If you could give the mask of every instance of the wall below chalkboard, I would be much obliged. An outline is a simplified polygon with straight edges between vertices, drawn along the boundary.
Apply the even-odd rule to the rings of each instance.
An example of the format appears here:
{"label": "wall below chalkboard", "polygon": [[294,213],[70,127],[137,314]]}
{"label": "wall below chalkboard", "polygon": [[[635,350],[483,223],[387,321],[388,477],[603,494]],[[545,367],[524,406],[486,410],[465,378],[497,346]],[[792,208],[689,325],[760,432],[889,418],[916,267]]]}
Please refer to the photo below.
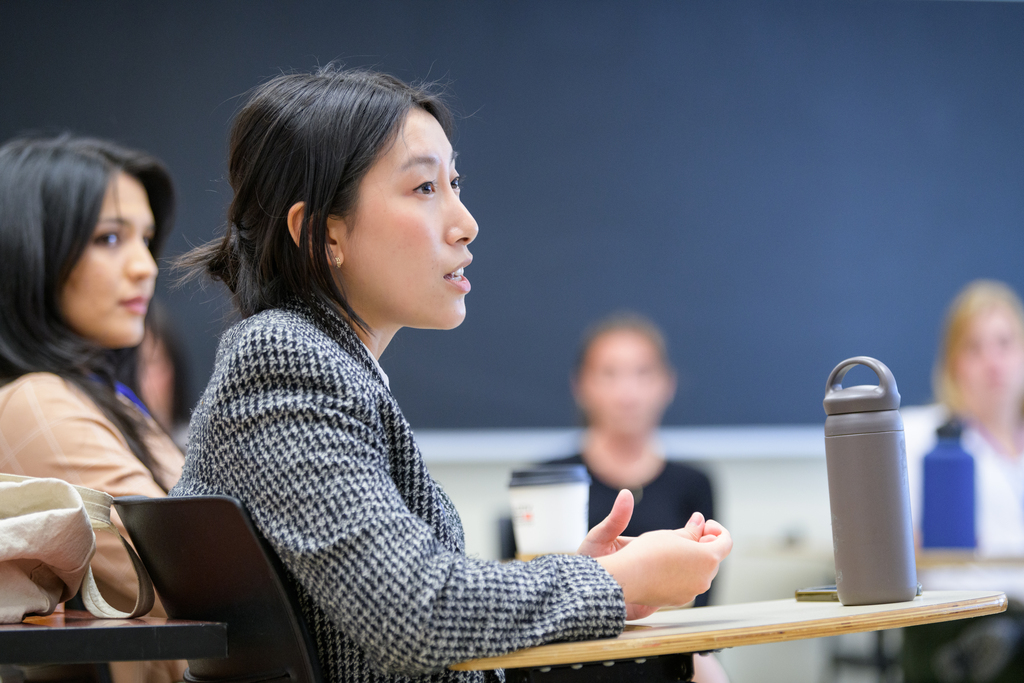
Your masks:
{"label": "wall below chalkboard", "polygon": [[[786,458],[795,459],[824,459],[823,425],[814,425],[758,425],[667,427],[658,432],[658,441],[669,459],[689,461]],[[501,462],[535,463],[566,456],[579,452],[580,429],[493,429],[489,430],[416,430],[415,438],[427,465],[443,464]]]}

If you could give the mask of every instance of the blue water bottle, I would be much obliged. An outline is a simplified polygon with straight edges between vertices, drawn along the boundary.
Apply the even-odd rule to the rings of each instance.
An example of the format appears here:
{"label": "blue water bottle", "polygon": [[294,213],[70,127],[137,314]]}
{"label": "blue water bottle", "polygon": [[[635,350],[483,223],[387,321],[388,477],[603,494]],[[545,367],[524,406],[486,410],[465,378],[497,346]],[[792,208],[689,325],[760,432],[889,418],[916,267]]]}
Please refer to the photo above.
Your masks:
{"label": "blue water bottle", "polygon": [[927,548],[976,548],[975,517],[975,467],[973,457],[964,451],[960,442],[962,428],[958,422],[950,421],[937,430],[938,442],[934,449],[924,457],[924,488],[922,518],[922,545]]}

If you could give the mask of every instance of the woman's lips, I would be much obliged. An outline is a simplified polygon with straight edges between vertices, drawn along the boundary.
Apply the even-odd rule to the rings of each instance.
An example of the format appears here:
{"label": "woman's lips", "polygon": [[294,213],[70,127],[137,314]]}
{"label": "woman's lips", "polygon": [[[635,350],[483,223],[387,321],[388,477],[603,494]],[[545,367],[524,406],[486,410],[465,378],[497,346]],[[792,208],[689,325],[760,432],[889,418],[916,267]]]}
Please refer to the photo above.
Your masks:
{"label": "woman's lips", "polygon": [[121,305],[135,314],[145,316],[147,312],[148,308],[149,299],[145,297],[135,297],[135,298],[121,301]]}
{"label": "woman's lips", "polygon": [[464,276],[464,268],[460,268],[444,276],[445,279],[459,289],[464,293],[468,293],[471,289],[470,281]]}

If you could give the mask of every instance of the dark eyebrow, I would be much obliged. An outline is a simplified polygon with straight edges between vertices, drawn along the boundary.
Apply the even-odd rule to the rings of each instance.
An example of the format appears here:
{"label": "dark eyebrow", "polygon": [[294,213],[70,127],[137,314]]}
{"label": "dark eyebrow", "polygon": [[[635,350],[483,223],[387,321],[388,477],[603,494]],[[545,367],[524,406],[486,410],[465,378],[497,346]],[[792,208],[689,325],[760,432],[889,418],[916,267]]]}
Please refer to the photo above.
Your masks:
{"label": "dark eyebrow", "polygon": [[[124,218],[119,216],[109,216],[101,219],[97,223],[98,226],[106,223],[114,223],[121,227],[130,227],[132,226],[131,222]],[[155,231],[156,228],[155,223],[151,223],[143,227],[143,232],[151,231]]]}
{"label": "dark eyebrow", "polygon": [[129,225],[129,221],[119,216],[110,216],[106,217],[101,217],[98,223],[107,223],[111,222],[116,223],[120,225]]}
{"label": "dark eyebrow", "polygon": [[[436,155],[429,154],[412,157],[399,169],[403,171],[418,165],[433,166],[438,165],[439,159]],[[453,149],[451,156],[450,163],[454,162],[458,155],[458,153]]]}

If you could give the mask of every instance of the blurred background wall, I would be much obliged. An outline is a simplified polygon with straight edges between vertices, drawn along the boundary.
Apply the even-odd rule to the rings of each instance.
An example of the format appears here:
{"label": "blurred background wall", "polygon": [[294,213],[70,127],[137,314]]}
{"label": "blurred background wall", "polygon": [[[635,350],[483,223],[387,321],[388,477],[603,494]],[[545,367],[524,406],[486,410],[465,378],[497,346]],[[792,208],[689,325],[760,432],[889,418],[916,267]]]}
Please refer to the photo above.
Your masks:
{"label": "blurred background wall", "polygon": [[[466,322],[455,332],[405,331],[381,358],[408,417],[416,428],[566,426],[576,421],[566,379],[582,327],[613,308],[632,307],[650,315],[665,327],[684,384],[665,421],[670,424],[820,423],[823,385],[830,368],[848,355],[874,354],[892,367],[906,403],[927,402],[936,334],[944,305],[964,282],[980,275],[1001,278],[1022,290],[1024,192],[1024,4],[957,2],[349,2],[20,2],[0,0],[0,139],[30,130],[65,130],[110,137],[148,150],[168,162],[181,192],[178,226],[166,252],[168,258],[217,235],[231,194],[224,178],[227,124],[246,90],[281,71],[310,69],[332,60],[447,83],[461,117],[456,144],[467,183],[463,199],[480,222]],[[219,287],[171,289],[165,276],[159,290],[190,340],[196,394],[204,384],[227,312]]]}

